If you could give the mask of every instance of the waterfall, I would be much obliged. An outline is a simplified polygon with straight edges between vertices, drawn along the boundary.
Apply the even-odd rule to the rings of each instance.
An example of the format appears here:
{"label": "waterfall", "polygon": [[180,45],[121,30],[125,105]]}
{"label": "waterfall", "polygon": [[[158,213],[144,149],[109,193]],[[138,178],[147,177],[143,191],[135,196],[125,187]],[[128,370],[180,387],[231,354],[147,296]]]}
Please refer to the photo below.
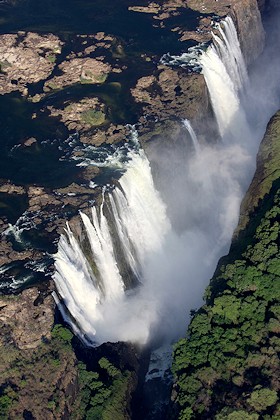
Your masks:
{"label": "waterfall", "polygon": [[[129,152],[128,161],[122,165],[127,170],[121,178],[117,187],[111,192],[103,193],[103,200],[99,209],[94,206],[91,210],[91,217],[81,212],[82,223],[90,246],[86,257],[81,246],[68,225],[58,244],[58,251],[55,257],[55,270],[54,279],[59,295],[67,310],[61,309],[66,321],[71,323],[74,329],[80,331],[79,335],[85,342],[99,344],[112,338],[110,334],[106,336],[106,321],[115,307],[117,317],[118,307],[125,306],[127,297],[130,293],[128,285],[133,282],[121,275],[122,270],[127,277],[132,272],[139,283],[145,281],[141,276],[141,271],[153,253],[157,253],[161,249],[164,238],[170,229],[170,224],[165,211],[165,207],[154,185],[150,167],[147,157],[142,149],[137,148]],[[126,261],[121,260],[120,253],[122,247],[121,255]],[[126,270],[122,269],[125,264]]]}
{"label": "waterfall", "polygon": [[224,64],[230,77],[234,84],[235,88],[239,91],[248,81],[248,76],[246,67],[244,59],[242,54],[238,37],[234,23],[231,17],[227,16],[223,21],[222,24],[217,24],[217,28],[220,36],[213,34],[213,37],[216,50],[221,60]]}
{"label": "waterfall", "polygon": [[237,138],[239,142],[245,144],[250,136],[246,117],[239,96],[239,91],[247,83],[247,73],[235,27],[231,17],[227,17],[222,23],[217,26],[219,36],[214,34],[213,37],[214,42],[208,48],[199,58],[199,59],[208,89],[211,101],[216,118],[220,134],[224,141],[232,141],[233,137]]}
{"label": "waterfall", "polygon": [[200,146],[195,131],[194,131],[190,122],[188,119],[184,119],[183,122],[183,124],[186,129],[190,135],[195,152],[198,153],[200,150]]}
{"label": "waterfall", "polygon": [[248,83],[248,76],[237,33],[232,17],[228,16],[220,23],[212,23],[216,32],[212,34],[212,43],[207,48],[206,44],[199,44],[195,47],[191,47],[179,56],[175,56],[168,53],[163,55],[160,60],[161,63],[170,66],[179,66],[193,72],[202,72],[206,82],[217,123],[220,134],[224,142],[232,143],[233,137],[238,140],[240,144],[246,144],[247,140],[250,136],[250,132],[243,107],[239,95],[245,91]]}
{"label": "waterfall", "polygon": [[[102,150],[103,157],[99,160],[97,148],[90,146],[78,165],[94,165],[119,171],[120,178],[111,188],[103,187],[102,204],[92,208],[90,214],[80,213],[83,231],[79,238],[67,226],[59,241],[55,262],[54,279],[58,294],[55,298],[65,319],[86,344],[96,345],[109,341],[130,341],[144,345],[153,337],[159,340],[177,339],[185,330],[185,323],[188,312],[201,304],[203,291],[216,266],[218,258],[227,252],[232,234],[238,220],[239,208],[243,192],[242,183],[252,160],[245,146],[250,134],[239,96],[240,83],[246,83],[246,72],[232,19],[228,18],[218,26],[218,35],[214,35],[214,43],[204,51],[200,51],[196,62],[204,75],[222,139],[219,145],[200,145],[188,119],[183,123],[191,137],[194,148],[200,153],[195,153],[186,161],[186,152],[175,146],[164,155],[164,141],[159,154],[156,150],[153,161],[158,169],[157,177],[161,177],[161,189],[164,202],[155,186],[149,161],[137,141],[137,132],[133,128],[131,145],[115,147],[112,157],[106,155],[106,150]],[[172,217],[182,216],[184,220],[179,229],[175,229]],[[171,209],[169,219],[166,209]]]}

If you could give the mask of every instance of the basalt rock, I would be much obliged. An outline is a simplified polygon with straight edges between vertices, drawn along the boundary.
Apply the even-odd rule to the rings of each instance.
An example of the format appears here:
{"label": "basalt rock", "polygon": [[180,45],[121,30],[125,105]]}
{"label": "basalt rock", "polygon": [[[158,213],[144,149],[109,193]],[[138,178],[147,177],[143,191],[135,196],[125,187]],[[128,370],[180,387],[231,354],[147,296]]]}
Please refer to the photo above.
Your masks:
{"label": "basalt rock", "polygon": [[61,89],[67,86],[72,85],[77,83],[92,84],[104,83],[106,79],[112,68],[107,62],[103,62],[102,57],[100,59],[90,58],[75,58],[62,62],[58,67],[62,75],[55,76],[47,81],[44,86],[45,91]]}
{"label": "basalt rock", "polygon": [[[206,127],[211,115],[211,107],[206,85],[203,76],[199,74],[193,74],[187,75],[183,69],[175,69],[167,68],[162,65],[158,65],[158,74],[155,76],[147,76],[139,79],[135,87],[131,91],[135,101],[142,104],[144,116],[140,117],[140,122],[143,126],[145,132],[150,131],[152,138],[154,130],[150,126],[149,121],[153,120],[161,122],[175,115],[177,119],[182,119],[187,118],[193,121],[194,126],[199,126],[199,122],[203,120]],[[145,114],[149,116],[148,121],[145,117]],[[145,129],[146,125],[150,128]]]}

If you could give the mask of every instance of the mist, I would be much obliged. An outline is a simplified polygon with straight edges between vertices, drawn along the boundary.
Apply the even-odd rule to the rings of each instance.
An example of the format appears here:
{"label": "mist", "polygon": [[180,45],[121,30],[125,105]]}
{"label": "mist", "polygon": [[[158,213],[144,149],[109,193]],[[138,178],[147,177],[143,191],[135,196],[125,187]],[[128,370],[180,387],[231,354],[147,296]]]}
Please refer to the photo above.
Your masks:
{"label": "mist", "polygon": [[[222,49],[211,47],[200,59],[217,122],[218,132],[217,138],[201,139],[198,134],[198,145],[194,143],[194,138],[187,125],[182,121],[181,135],[173,148],[168,143],[168,139],[163,138],[160,144],[148,148],[148,158],[139,146],[131,149],[128,162],[123,164],[126,171],[114,192],[104,193],[104,200],[100,211],[93,210],[92,217],[82,215],[83,224],[99,274],[95,273],[79,242],[73,235],[69,228],[61,238],[55,260],[56,271],[54,275],[62,313],[73,329],[87,345],[98,345],[104,342],[128,341],[141,345],[158,345],[175,340],[184,334],[191,310],[201,307],[204,290],[213,274],[220,257],[228,252],[232,235],[238,221],[240,204],[254,173],[256,154],[270,117],[279,107],[280,60],[277,53],[280,35],[279,10],[266,23],[269,30],[266,47],[263,54],[249,71],[249,78],[244,70],[241,82],[234,80],[234,76],[228,72]],[[139,286],[129,289],[124,273],[133,273]],[[237,39],[230,39],[240,57],[230,61],[242,66],[241,55]]]}

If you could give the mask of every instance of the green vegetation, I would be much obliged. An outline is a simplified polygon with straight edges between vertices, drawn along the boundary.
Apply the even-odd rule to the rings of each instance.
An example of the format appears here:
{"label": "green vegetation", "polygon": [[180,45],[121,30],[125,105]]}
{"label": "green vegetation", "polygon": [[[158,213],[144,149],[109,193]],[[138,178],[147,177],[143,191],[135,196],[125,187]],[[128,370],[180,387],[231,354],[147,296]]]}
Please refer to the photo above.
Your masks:
{"label": "green vegetation", "polygon": [[129,371],[122,371],[118,369],[106,358],[102,357],[98,362],[97,372],[88,371],[85,364],[80,362],[78,366],[79,374],[79,387],[80,391],[75,403],[75,408],[71,418],[74,419],[99,420],[123,420],[129,418],[128,414],[126,411],[128,394],[133,380],[133,373]]}
{"label": "green vegetation", "polygon": [[56,59],[56,55],[52,54],[49,55],[45,58],[51,63],[55,63]]}
{"label": "green vegetation", "polygon": [[7,420],[13,418],[23,418],[23,410],[31,411],[35,418],[50,418],[55,412],[55,418],[60,418],[64,411],[67,404],[71,405],[71,401],[66,400],[72,395],[67,395],[67,385],[77,377],[76,359],[71,346],[71,342],[73,335],[69,330],[60,325],[55,325],[52,331],[52,337],[50,341],[46,339],[36,348],[21,350],[14,346],[11,342],[0,346],[0,367],[1,371],[0,384],[0,420]]}
{"label": "green vegetation", "polygon": [[59,86],[52,82],[48,82],[47,84],[46,82],[46,91],[49,90],[59,90],[60,88]]}
{"label": "green vegetation", "polygon": [[5,73],[7,69],[8,68],[12,66],[7,60],[3,60],[5,61],[0,61],[0,73]]}
{"label": "green vegetation", "polygon": [[74,420],[126,420],[130,418],[127,408],[136,383],[135,372],[118,366],[116,360],[113,364],[109,359],[104,357],[98,358],[92,349],[89,357],[90,361],[90,367],[82,362],[77,362],[72,346],[73,333],[62,325],[58,324],[53,327],[50,340],[46,339],[35,349],[20,350],[10,343],[0,347],[0,367],[1,371],[0,384],[0,420],[18,419],[23,418],[24,409],[30,412],[34,418],[62,418],[65,413],[69,413],[67,418]]}
{"label": "green vegetation", "polygon": [[231,252],[223,261],[206,291],[206,304],[194,314],[186,338],[180,340],[175,346],[173,370],[176,378],[177,404],[179,420],[196,419],[226,419],[239,420],[280,419],[279,383],[280,371],[279,357],[280,347],[280,263],[279,252],[280,230],[280,189],[272,188],[269,199],[269,209],[266,200],[259,207],[247,231],[247,238],[243,235],[241,243],[234,244],[234,256]]}
{"label": "green vegetation", "polygon": [[98,126],[102,125],[105,121],[106,118],[105,113],[101,112],[103,111],[93,109],[89,109],[81,113],[81,119],[83,122],[92,126]]}
{"label": "green vegetation", "polygon": [[106,73],[95,74],[91,72],[87,72],[87,73],[84,77],[82,76],[81,75],[80,80],[81,84],[103,84],[107,80],[108,74]]}
{"label": "green vegetation", "polygon": [[53,328],[52,333],[52,338],[59,341],[60,342],[67,346],[69,346],[71,345],[71,341],[73,337],[73,336],[72,332],[61,325],[60,324],[56,324]]}

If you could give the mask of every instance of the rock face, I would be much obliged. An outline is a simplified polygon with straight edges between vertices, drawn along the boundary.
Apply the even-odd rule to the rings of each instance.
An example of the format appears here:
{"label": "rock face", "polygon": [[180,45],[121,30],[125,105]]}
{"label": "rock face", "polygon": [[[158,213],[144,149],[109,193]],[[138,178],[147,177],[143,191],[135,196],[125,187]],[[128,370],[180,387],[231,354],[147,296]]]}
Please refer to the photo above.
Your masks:
{"label": "rock face", "polygon": [[265,10],[269,4],[269,0],[257,0],[259,9],[261,12],[265,11]]}
{"label": "rock face", "polygon": [[245,229],[248,223],[250,218],[260,203],[269,193],[272,187],[273,183],[277,181],[280,177],[280,148],[279,144],[280,132],[280,111],[278,111],[271,119],[269,123],[264,137],[261,143],[257,157],[257,165],[255,174],[251,184],[242,202],[241,206],[239,223],[234,236],[237,236],[239,232]]}
{"label": "rock face", "polygon": [[246,0],[242,3],[237,1],[233,6],[233,11],[236,17],[239,38],[241,46],[247,65],[248,65],[258,58],[263,49],[265,37],[264,31],[262,25],[260,13],[255,0]]}
{"label": "rock face", "polygon": [[142,104],[145,113],[157,119],[163,120],[171,115],[176,115],[177,119],[187,117],[193,121],[209,116],[210,106],[207,90],[203,76],[194,74],[187,76],[182,69],[173,69],[162,66],[158,66],[159,71],[157,76],[147,76],[139,79],[135,87],[131,91],[135,101]]}
{"label": "rock face", "polygon": [[248,65],[256,59],[262,51],[264,46],[264,33],[257,1],[255,0],[246,0],[242,1],[236,0],[229,1],[225,0],[221,0],[214,2],[211,0],[191,0],[187,3],[189,7],[202,13],[215,13],[220,16],[224,16],[230,14],[236,22],[240,43],[247,65]]}

